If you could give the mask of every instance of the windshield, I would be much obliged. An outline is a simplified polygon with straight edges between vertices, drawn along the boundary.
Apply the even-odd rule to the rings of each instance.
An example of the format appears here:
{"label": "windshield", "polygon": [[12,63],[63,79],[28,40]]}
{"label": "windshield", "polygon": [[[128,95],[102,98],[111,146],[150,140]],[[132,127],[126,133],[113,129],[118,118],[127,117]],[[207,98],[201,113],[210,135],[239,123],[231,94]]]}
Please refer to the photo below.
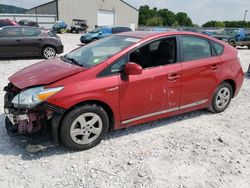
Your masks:
{"label": "windshield", "polygon": [[60,26],[60,22],[59,21],[55,22],[54,26],[55,25],[56,26]]}
{"label": "windshield", "polygon": [[89,32],[91,33],[98,33],[103,29],[100,27],[98,27],[93,30]]}
{"label": "windshield", "polygon": [[114,55],[128,47],[140,41],[142,39],[137,38],[122,36],[110,36],[89,44],[73,51],[66,55],[65,57],[68,59],[72,60],[77,64],[82,66],[88,68],[92,67],[101,63],[109,58]]}
{"label": "windshield", "polygon": [[230,30],[224,30],[219,34],[223,35],[236,36],[238,32],[238,30],[228,29]]}

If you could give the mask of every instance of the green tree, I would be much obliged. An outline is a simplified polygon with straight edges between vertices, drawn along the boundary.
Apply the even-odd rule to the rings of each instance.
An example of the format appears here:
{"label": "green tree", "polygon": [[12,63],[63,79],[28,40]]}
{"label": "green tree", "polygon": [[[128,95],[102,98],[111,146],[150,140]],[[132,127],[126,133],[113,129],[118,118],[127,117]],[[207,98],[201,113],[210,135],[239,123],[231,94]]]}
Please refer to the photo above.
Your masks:
{"label": "green tree", "polygon": [[179,27],[180,26],[178,22],[179,21],[175,21],[172,25],[174,27]]}
{"label": "green tree", "polygon": [[175,22],[176,21],[175,14],[167,9],[161,9],[158,11],[158,15],[162,18],[162,24],[165,26],[172,26]]}
{"label": "green tree", "polygon": [[148,20],[152,18],[157,17],[157,8],[151,9],[150,8],[148,5],[144,5],[146,6],[141,6],[139,9],[139,25],[146,25],[147,21]]}
{"label": "green tree", "polygon": [[210,21],[206,22],[206,23],[201,26],[203,27],[215,27],[216,21]]}
{"label": "green tree", "polygon": [[162,18],[160,17],[154,17],[152,18],[147,20],[146,25],[149,26],[162,26]]}
{"label": "green tree", "polygon": [[225,27],[226,26],[224,22],[217,21],[215,24],[215,27]]}
{"label": "green tree", "polygon": [[192,20],[190,19],[186,13],[182,12],[178,12],[176,15],[176,19],[180,25],[181,26],[191,26],[189,27],[193,26]]}

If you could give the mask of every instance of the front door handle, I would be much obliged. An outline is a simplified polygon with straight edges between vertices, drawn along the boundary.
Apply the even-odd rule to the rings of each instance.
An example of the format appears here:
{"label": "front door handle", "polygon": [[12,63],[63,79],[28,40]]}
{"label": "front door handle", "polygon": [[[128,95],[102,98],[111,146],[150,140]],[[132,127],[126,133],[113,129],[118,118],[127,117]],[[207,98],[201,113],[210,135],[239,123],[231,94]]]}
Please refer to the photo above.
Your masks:
{"label": "front door handle", "polygon": [[171,81],[175,81],[179,79],[181,77],[180,74],[174,73],[170,73],[168,76],[168,80]]}
{"label": "front door handle", "polygon": [[16,42],[21,42],[21,40],[19,39],[17,39]]}

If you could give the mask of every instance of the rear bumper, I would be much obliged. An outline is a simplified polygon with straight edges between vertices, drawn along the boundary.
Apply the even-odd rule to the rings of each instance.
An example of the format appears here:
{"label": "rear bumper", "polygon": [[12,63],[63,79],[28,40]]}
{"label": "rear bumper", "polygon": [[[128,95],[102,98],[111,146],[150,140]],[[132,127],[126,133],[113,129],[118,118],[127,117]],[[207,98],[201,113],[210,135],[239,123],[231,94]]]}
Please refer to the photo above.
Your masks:
{"label": "rear bumper", "polygon": [[237,96],[243,84],[244,80],[244,73],[242,69],[238,72],[238,73],[236,77],[236,88],[235,92],[234,97]]}

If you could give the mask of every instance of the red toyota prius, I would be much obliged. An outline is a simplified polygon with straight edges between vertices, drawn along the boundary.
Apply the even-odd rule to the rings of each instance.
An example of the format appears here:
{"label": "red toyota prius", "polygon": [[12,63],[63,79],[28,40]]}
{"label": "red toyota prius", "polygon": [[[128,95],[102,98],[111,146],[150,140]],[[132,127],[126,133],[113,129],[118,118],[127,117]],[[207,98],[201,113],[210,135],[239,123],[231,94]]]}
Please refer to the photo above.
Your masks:
{"label": "red toyota prius", "polygon": [[167,32],[163,33],[141,32],[129,32],[108,37],[77,49],[62,57],[44,61],[30,66],[21,70],[9,78],[10,83],[5,88],[6,93],[5,98],[6,126],[8,133],[30,134],[51,127],[54,138],[57,143],[61,142],[68,147],[78,150],[88,149],[98,144],[109,130],[122,128],[199,109],[206,108],[215,113],[223,112],[230,103],[231,99],[237,95],[243,83],[243,74],[237,50],[223,42],[207,36],[188,32]]}

